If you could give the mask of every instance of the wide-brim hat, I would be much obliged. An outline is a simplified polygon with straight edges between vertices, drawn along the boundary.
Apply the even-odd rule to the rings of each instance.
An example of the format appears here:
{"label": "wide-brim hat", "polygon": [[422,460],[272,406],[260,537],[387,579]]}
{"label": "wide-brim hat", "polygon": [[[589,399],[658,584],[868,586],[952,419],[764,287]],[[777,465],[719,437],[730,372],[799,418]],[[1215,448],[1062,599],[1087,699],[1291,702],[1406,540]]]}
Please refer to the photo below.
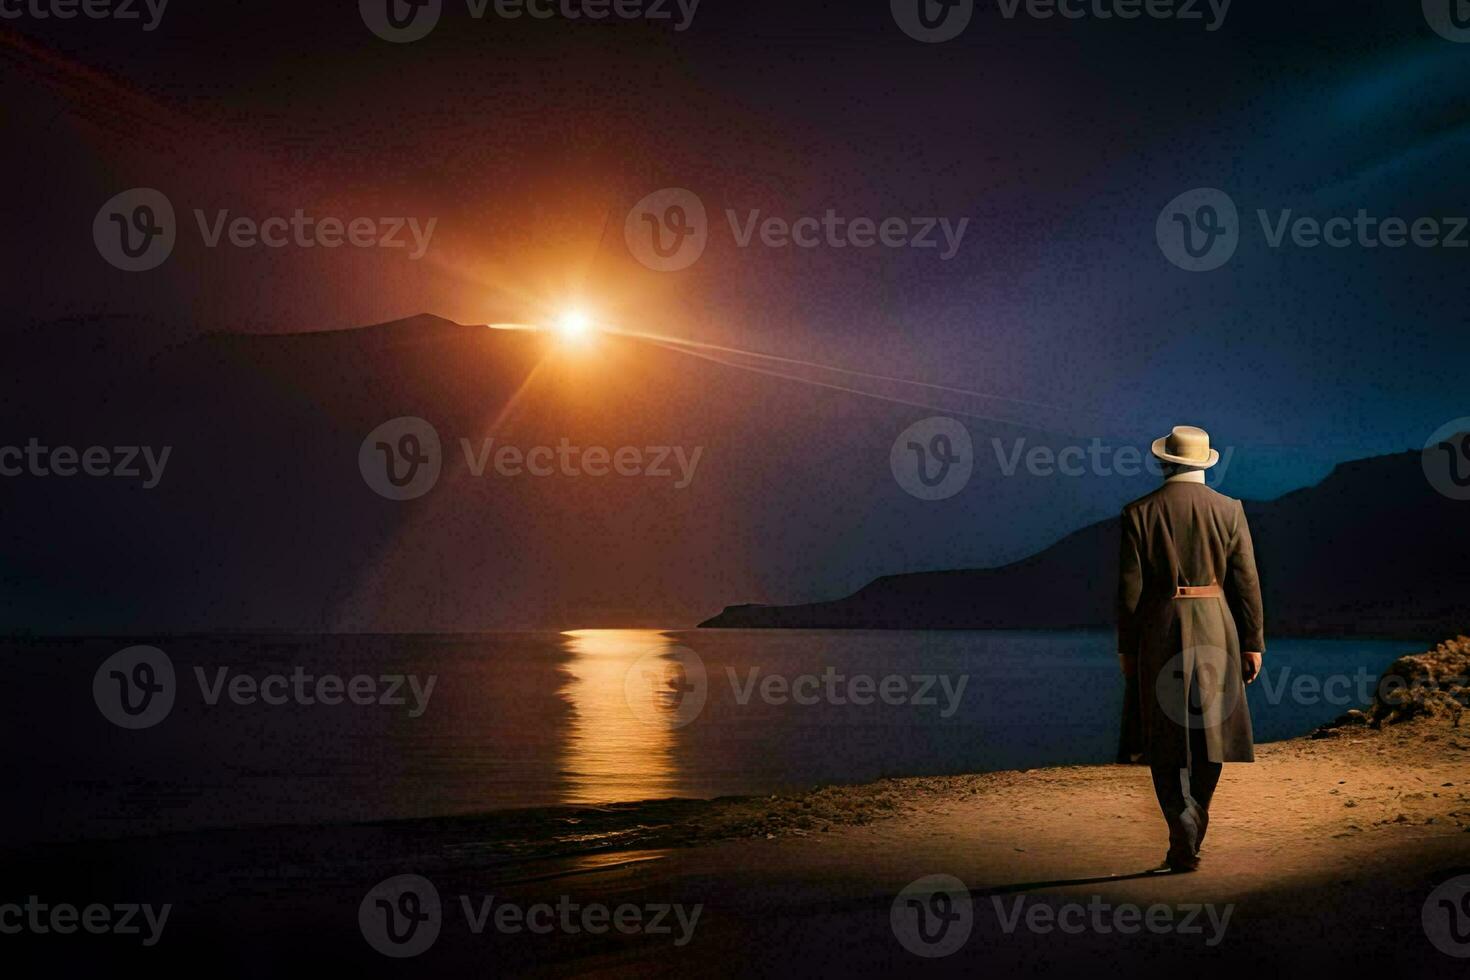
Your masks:
{"label": "wide-brim hat", "polygon": [[1203,429],[1192,426],[1175,426],[1169,435],[1159,438],[1152,443],[1151,450],[1155,456],[1166,462],[1205,469],[1214,466],[1220,459],[1219,451],[1210,448],[1209,434]]}

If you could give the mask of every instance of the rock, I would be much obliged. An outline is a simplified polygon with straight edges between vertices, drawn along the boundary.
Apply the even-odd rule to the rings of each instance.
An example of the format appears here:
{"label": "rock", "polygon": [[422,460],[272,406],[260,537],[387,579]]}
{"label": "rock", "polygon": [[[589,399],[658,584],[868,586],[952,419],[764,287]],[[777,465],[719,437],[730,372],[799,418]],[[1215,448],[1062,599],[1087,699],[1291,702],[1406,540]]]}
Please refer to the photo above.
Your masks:
{"label": "rock", "polygon": [[1462,635],[1441,643],[1430,651],[1401,657],[1388,667],[1379,679],[1372,705],[1365,711],[1351,710],[1313,732],[1312,738],[1331,737],[1346,728],[1366,726],[1375,729],[1423,717],[1447,720],[1453,728],[1459,726],[1466,701],[1470,699],[1470,637]]}

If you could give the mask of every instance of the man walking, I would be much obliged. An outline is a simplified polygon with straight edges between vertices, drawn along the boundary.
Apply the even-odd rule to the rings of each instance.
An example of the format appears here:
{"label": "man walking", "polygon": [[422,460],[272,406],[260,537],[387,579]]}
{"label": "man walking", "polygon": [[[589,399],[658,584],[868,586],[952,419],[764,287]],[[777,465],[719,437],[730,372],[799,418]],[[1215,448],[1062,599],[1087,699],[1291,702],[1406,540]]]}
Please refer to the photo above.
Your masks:
{"label": "man walking", "polygon": [[1220,460],[1203,429],[1181,425],[1153,443],[1152,451],[1164,464],[1165,483],[1158,490],[1125,506],[1122,514],[1118,608],[1119,655],[1127,686],[1119,762],[1147,762],[1169,831],[1168,869],[1193,872],[1199,865],[1199,850],[1208,825],[1210,804],[1224,762],[1253,762],[1252,727],[1244,689],[1259,674],[1264,650],[1262,601],[1250,532],[1241,503],[1205,486],[1205,471]]}

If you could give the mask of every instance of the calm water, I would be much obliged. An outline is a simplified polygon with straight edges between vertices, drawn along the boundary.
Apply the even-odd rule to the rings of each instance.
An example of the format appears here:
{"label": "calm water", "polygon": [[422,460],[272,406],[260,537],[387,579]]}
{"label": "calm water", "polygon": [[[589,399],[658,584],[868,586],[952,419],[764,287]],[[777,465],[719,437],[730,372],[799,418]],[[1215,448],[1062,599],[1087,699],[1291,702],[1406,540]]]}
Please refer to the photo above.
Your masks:
{"label": "calm water", "polygon": [[[4,763],[14,805],[5,816],[13,839],[56,838],[206,827],[430,816],[544,805],[768,792],[895,775],[939,774],[1112,760],[1123,692],[1109,632],[1022,632],[602,631],[434,638],[178,638],[153,641],[175,665],[177,695],[171,714],[149,730],[126,731],[105,720],[93,699],[93,673],[123,643],[105,640],[33,641],[4,647],[13,668],[4,701],[12,734]],[[1258,741],[1296,736],[1360,703],[1359,677],[1370,677],[1417,644],[1397,641],[1283,640],[1273,642],[1266,679],[1249,690]],[[206,703],[194,671],[203,667],[212,683],[219,668],[258,679],[274,674],[409,675],[438,678],[420,718],[401,706]],[[1340,676],[1329,698],[1313,686]]]}

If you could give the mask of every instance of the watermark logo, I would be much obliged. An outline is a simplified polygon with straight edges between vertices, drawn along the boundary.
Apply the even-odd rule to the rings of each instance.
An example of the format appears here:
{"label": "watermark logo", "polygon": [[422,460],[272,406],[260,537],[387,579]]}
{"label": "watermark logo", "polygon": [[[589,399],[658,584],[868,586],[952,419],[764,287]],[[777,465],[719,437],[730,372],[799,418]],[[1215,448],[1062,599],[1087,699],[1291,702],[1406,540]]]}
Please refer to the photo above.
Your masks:
{"label": "watermark logo", "polygon": [[[415,720],[425,714],[438,680],[437,674],[362,674],[310,673],[299,664],[289,673],[271,673],[258,677],[220,665],[210,672],[198,665],[192,669],[203,704],[211,708],[227,702],[238,706],[322,706],[396,707],[405,709],[408,717]],[[101,664],[93,679],[93,696],[104,716],[123,728],[135,729],[156,726],[169,714],[177,698],[176,672],[168,655],[150,646],[134,646],[118,652]]]}
{"label": "watermark logo", "polygon": [[143,32],[152,32],[159,26],[170,0],[0,0],[0,19],[11,20],[26,18],[37,20],[69,20],[81,16],[94,20],[140,21]]}
{"label": "watermark logo", "polygon": [[1470,417],[1462,417],[1445,424],[1428,439],[1421,453],[1421,462],[1426,478],[1436,491],[1449,499],[1461,501],[1470,500]]}
{"label": "watermark logo", "polygon": [[773,215],[763,217],[760,209],[749,210],[743,216],[734,209],[726,209],[725,216],[735,244],[741,249],[748,249],[754,244],[773,249],[799,248],[808,250],[823,247],[840,250],[850,248],[864,250],[880,246],[891,249],[909,248],[939,250],[939,261],[948,262],[958,254],[970,223],[969,217],[953,221],[947,217],[925,216],[908,217],[890,216],[879,219],[862,216],[850,218],[838,214],[835,209],[828,209],[821,215],[804,215],[793,220]]}
{"label": "watermark logo", "polygon": [[763,703],[775,706],[793,704],[798,706],[829,705],[866,707],[876,703],[896,707],[939,707],[939,718],[948,720],[958,712],[970,675],[890,674],[879,677],[866,673],[846,674],[828,665],[821,674],[807,673],[792,677],[776,673],[763,674],[758,666],[747,668],[743,681],[734,667],[727,666],[725,670],[736,704],[746,706],[756,695]]}
{"label": "watermark logo", "polygon": [[378,37],[391,43],[409,43],[426,37],[436,26],[442,13],[443,0],[359,0],[359,10],[365,25]]}
{"label": "watermark logo", "polygon": [[890,0],[891,12],[896,23],[903,32],[915,40],[924,43],[942,43],[956,38],[966,30],[974,14],[974,0]]}
{"label": "watermark logo", "polygon": [[422,222],[416,217],[358,217],[346,219],[333,216],[317,217],[298,207],[290,216],[278,215],[258,219],[247,215],[232,216],[228,209],[217,210],[212,218],[199,208],[192,211],[204,246],[213,250],[225,242],[238,249],[268,248],[279,249],[288,247],[333,249],[349,246],[356,248],[412,249],[406,257],[413,262],[421,259],[428,252],[438,219],[434,217]]}
{"label": "watermark logo", "polygon": [[[678,903],[621,904],[615,907],[598,902],[582,903],[565,894],[552,901],[521,905],[488,895],[459,894],[457,900],[468,934],[479,937],[487,933],[548,935],[553,933],[603,935],[615,931],[623,935],[670,936],[675,947],[683,947],[691,941],[704,905],[688,907]],[[435,942],[448,918],[435,885],[420,875],[406,874],[389,878],[373,888],[360,903],[358,913],[359,928],[366,941],[379,952],[394,958],[409,958],[427,951]]]}
{"label": "watermark logo", "polygon": [[555,903],[541,902],[525,905],[496,900],[493,895],[481,896],[477,902],[469,895],[459,895],[459,902],[469,931],[478,937],[492,924],[496,933],[547,935],[551,933],[605,935],[614,930],[621,934],[672,937],[672,946],[683,947],[691,941],[703,908],[703,903],[687,906],[680,903],[649,903],[642,905],[624,903],[614,907],[598,902],[582,903],[567,895],[560,895]]}
{"label": "watermark logo", "polygon": [[1167,204],[1160,213],[1156,223],[1156,236],[1159,247],[1167,259],[1179,268],[1193,272],[1205,272],[1217,269],[1229,261],[1235,253],[1240,240],[1240,223],[1238,210],[1232,198],[1223,191],[1213,188],[1198,188],[1179,195]]}
{"label": "watermark logo", "polygon": [[412,500],[424,496],[433,488],[439,479],[443,457],[438,433],[431,424],[419,417],[398,417],[382,424],[369,433],[360,446],[358,458],[360,472],[368,487],[384,498],[396,501]]}
{"label": "watermark logo", "polygon": [[[1023,471],[1032,477],[1054,477],[1079,478],[1088,476],[1132,478],[1147,473],[1159,478],[1164,475],[1163,463],[1157,457],[1134,446],[1114,446],[1095,436],[1087,445],[1075,444],[1055,448],[1044,445],[1029,445],[1025,438],[1013,439],[1008,449],[1001,438],[991,438],[991,445],[1000,473],[1009,478]],[[1206,483],[1215,488],[1223,481],[1233,455],[1233,447],[1222,447],[1217,465],[1206,470]]]}
{"label": "watermark logo", "polygon": [[1449,956],[1462,959],[1470,958],[1470,875],[1462,875],[1443,883],[1429,895],[1422,909],[1422,924],[1427,937],[1438,950]]}
{"label": "watermark logo", "polygon": [[[582,21],[601,22],[611,17],[623,20],[646,20],[652,23],[671,22],[676,33],[682,33],[691,27],[701,0],[545,0],[465,0],[466,12],[473,21],[482,22],[491,16],[500,20],[518,20],[525,18],[541,21],[557,19],[573,23]],[[394,43],[409,43],[426,37],[440,21],[443,5],[442,0],[358,0],[363,23],[379,38]]]}
{"label": "watermark logo", "polygon": [[[1207,645],[1194,645],[1186,648],[1171,658],[1159,672],[1155,680],[1156,703],[1168,719],[1181,728],[1203,730],[1218,728],[1234,715],[1244,697],[1244,682],[1240,676],[1230,677],[1231,672],[1240,670],[1238,662],[1232,661],[1225,649]],[[1202,598],[1178,601],[1197,602],[1210,602],[1215,600]]]}
{"label": "watermark logo", "polygon": [[[478,442],[462,436],[458,440],[464,473],[471,479],[500,478],[570,479],[637,478],[663,482],[680,492],[691,487],[704,453],[703,446],[636,445],[608,446],[575,444],[566,436],[555,443],[524,446],[497,443],[494,437],[482,437]],[[444,466],[452,464],[443,454],[439,434],[429,422],[412,416],[387,421],[368,435],[359,446],[359,468],[366,484],[378,494],[392,500],[410,500],[424,495],[436,485]]]}
{"label": "watermark logo", "polygon": [[171,445],[158,450],[148,446],[92,446],[81,449],[74,446],[47,446],[32,436],[24,446],[0,446],[0,477],[69,478],[79,476],[116,478],[141,480],[142,490],[152,490],[160,484],[172,452]]}
{"label": "watermark logo", "polygon": [[[1355,213],[1318,216],[1297,213],[1293,208],[1256,208],[1255,215],[1265,245],[1272,250],[1291,248],[1304,250],[1361,248],[1367,250],[1414,248],[1470,249],[1470,216],[1421,216],[1413,218],[1375,215],[1360,207]],[[1244,230],[1235,202],[1226,193],[1210,187],[1183,193],[1163,209],[1156,224],[1156,235],[1161,252],[1175,265],[1188,271],[1205,272],[1217,269],[1233,258]]]}
{"label": "watermark logo", "polygon": [[1434,31],[1448,40],[1458,43],[1470,43],[1470,0],[1422,0],[1423,11],[1427,22]]}
{"label": "watermark logo", "polygon": [[151,904],[129,903],[108,904],[94,903],[79,907],[75,904],[43,902],[37,895],[29,895],[24,905],[17,903],[0,904],[0,935],[14,935],[25,933],[36,935],[70,935],[80,931],[93,935],[141,936],[142,947],[154,947],[160,940],[174,906],[170,903],[156,907]]}
{"label": "watermark logo", "polygon": [[936,501],[952,497],[964,489],[972,476],[975,458],[971,436],[965,426],[953,418],[931,417],[911,425],[898,436],[890,450],[890,468],[895,480],[904,491],[921,500]]}
{"label": "watermark logo", "polygon": [[[970,219],[927,216],[848,217],[830,208],[821,214],[808,214],[791,218],[764,213],[760,208],[742,211],[731,208],[723,212],[733,244],[743,251],[757,246],[777,250],[798,249],[869,250],[879,248],[933,250],[944,263],[958,256],[970,224]],[[630,253],[646,267],[662,272],[681,271],[701,259],[711,234],[708,212],[700,199],[690,191],[672,187],[647,196],[631,209],[625,221],[625,237]]]}
{"label": "watermark logo", "polygon": [[631,254],[646,267],[658,272],[672,272],[686,269],[699,260],[707,246],[709,234],[709,222],[704,204],[696,194],[683,188],[665,188],[643,198],[628,213],[625,223],[625,240]]}
{"label": "watermark logo", "polygon": [[[427,253],[437,226],[437,217],[422,221],[416,217],[343,217],[310,215],[301,207],[289,214],[259,218],[231,213],[229,209],[217,209],[212,216],[197,208],[192,211],[203,246],[212,250],[225,245],[244,250],[259,248],[282,249],[286,247],[336,249],[348,246],[355,248],[408,249],[407,258],[416,262]],[[93,224],[94,243],[105,261],[127,272],[144,272],[159,267],[171,254],[179,238],[175,211],[167,196],[152,188],[136,188],[114,196],[99,209]]]}
{"label": "watermark logo", "polygon": [[116,195],[103,204],[94,219],[93,228],[94,241],[99,253],[108,263],[121,270],[129,272],[144,272],[158,267],[171,255],[177,240],[177,227],[174,210],[170,201],[162,192],[151,188],[133,188]]}
{"label": "watermark logo", "polygon": [[624,697],[631,711],[640,722],[650,726],[671,729],[683,728],[697,718],[704,708],[708,695],[708,678],[704,663],[697,653],[685,647],[653,649],[637,659],[626,671],[624,677]]}
{"label": "watermark logo", "polygon": [[1111,904],[1098,895],[1093,895],[1086,904],[1079,902],[1065,902],[1055,906],[1023,896],[1015,897],[1008,910],[1001,896],[991,896],[991,903],[1002,931],[1009,936],[1024,926],[1027,932],[1039,935],[1048,935],[1058,932],[1069,935],[1079,935],[1090,932],[1100,935],[1134,935],[1144,932],[1154,935],[1200,936],[1208,948],[1218,947],[1224,939],[1235,908],[1234,903],[1224,905],[1188,903],[1175,906],[1154,903],[1146,908],[1130,903]]}
{"label": "watermark logo", "polygon": [[176,695],[176,678],[172,661],[163,651],[151,646],[139,645],[126,648],[107,658],[95,673],[93,681],[93,698],[105,718],[121,728],[135,730],[150,728],[162,722],[172,710]]}
{"label": "watermark logo", "polygon": [[439,894],[433,883],[418,875],[404,874],[384,880],[367,893],[359,906],[358,921],[363,938],[377,951],[392,958],[410,958],[425,952],[435,943],[441,930],[443,914]]}
{"label": "watermark logo", "polygon": [[459,442],[468,472],[474,478],[484,478],[488,468],[495,475],[508,478],[524,476],[547,478],[558,476],[604,478],[612,475],[670,481],[675,489],[684,490],[691,486],[705,447],[663,446],[583,446],[573,444],[569,438],[563,436],[556,445],[537,445],[525,449],[511,444],[495,445],[494,437],[483,438],[477,448],[470,439],[461,437]]}
{"label": "watermark logo", "polygon": [[902,890],[895,899],[890,910],[890,927],[902,946],[911,953],[924,958],[938,958],[948,956],[959,950],[968,940],[974,925],[974,910],[969,888],[956,877],[945,874],[934,874],[917,879]]}
{"label": "watermark logo", "polygon": [[[1223,27],[1233,0],[1077,0],[997,0],[998,11],[1004,20],[1011,21],[1023,16],[1030,19],[1075,21],[1089,19],[1104,21],[1120,20],[1129,21],[1145,18],[1157,20],[1175,20],[1182,23],[1202,22],[1206,32],[1213,33]],[[975,0],[889,0],[895,22],[910,37],[923,43],[940,43],[954,39],[967,28],[974,13]]]}

